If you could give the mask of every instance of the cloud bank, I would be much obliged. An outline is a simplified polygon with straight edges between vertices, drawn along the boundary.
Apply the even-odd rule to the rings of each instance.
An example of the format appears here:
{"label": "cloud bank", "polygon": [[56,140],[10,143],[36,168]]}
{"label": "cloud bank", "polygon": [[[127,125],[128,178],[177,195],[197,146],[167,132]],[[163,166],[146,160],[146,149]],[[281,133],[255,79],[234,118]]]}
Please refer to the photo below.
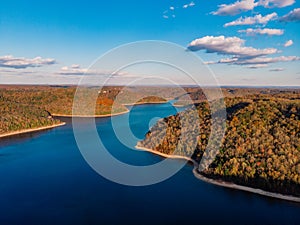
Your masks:
{"label": "cloud bank", "polygon": [[274,12],[274,13],[269,14],[265,16],[263,16],[260,14],[257,15],[253,17],[244,17],[246,18],[240,17],[240,18],[236,20],[225,24],[224,27],[234,26],[245,25],[250,25],[261,24],[266,25],[269,21],[277,19],[278,17],[277,13]]}
{"label": "cloud bank", "polygon": [[267,35],[271,36],[275,35],[279,36],[284,34],[284,30],[280,29],[268,29],[270,28],[260,29],[261,28],[255,29],[249,28],[245,30],[240,30],[237,32],[242,33],[246,33],[246,35],[250,36],[254,36],[258,34],[261,35]]}
{"label": "cloud bank", "polygon": [[300,57],[294,56],[281,56],[277,57],[273,57],[275,58],[269,57],[261,57],[249,59],[240,59],[235,62],[234,63],[234,64],[241,65],[248,65],[253,64],[251,65],[263,64],[267,64],[280,62],[284,62],[299,61],[300,59]]}
{"label": "cloud bank", "polygon": [[260,0],[256,2],[254,1],[256,0],[240,0],[230,4],[222,4],[218,6],[218,10],[211,13],[211,14],[216,15],[222,16],[226,16],[230,15],[231,16],[239,14],[243,12],[249,11],[254,9],[255,7],[260,6],[267,8],[281,8],[289,6],[294,4],[296,0]]}
{"label": "cloud bank", "polygon": [[294,56],[290,56],[268,57],[268,56],[279,52],[276,48],[271,48],[259,49],[245,46],[245,40],[241,39],[237,37],[233,37],[217,36],[218,37],[210,36],[205,36],[205,37],[193,40],[188,46],[188,50],[195,51],[204,50],[208,53],[215,53],[225,55],[230,55],[231,57],[227,58],[223,58],[216,62],[212,61],[207,62],[204,64],[222,64],[237,65],[246,66],[251,69],[258,68],[267,67],[270,63],[286,62],[299,61],[300,57]]}
{"label": "cloud bank", "polygon": [[297,1],[293,0],[260,0],[259,3],[259,5],[264,7],[267,8],[281,8],[286,7],[292,5]]}
{"label": "cloud bank", "polygon": [[279,19],[280,22],[296,22],[300,21],[300,8],[297,8],[293,10]]}
{"label": "cloud bank", "polygon": [[283,68],[273,68],[275,69],[271,69],[268,71],[274,72],[278,72],[286,70]]}
{"label": "cloud bank", "polygon": [[58,73],[61,75],[83,75],[87,73],[89,73],[88,69],[81,69],[79,65],[75,64],[74,63],[71,67],[67,67],[67,66],[62,67],[60,71]]}
{"label": "cloud bank", "polygon": [[278,51],[277,49],[273,48],[258,49],[251,47],[246,47],[244,46],[245,42],[245,40],[235,37],[215,36],[217,37],[211,36],[205,36],[205,37],[194,40],[188,45],[188,49],[192,51],[204,50],[208,53],[214,53],[226,55],[233,55],[237,56],[241,58],[250,58],[262,56],[277,53]]}
{"label": "cloud bank", "polygon": [[294,56],[281,56],[279,57],[260,57],[248,59],[235,57],[222,59],[216,62],[210,62],[210,64],[223,64],[236,65],[245,66],[248,68],[254,69],[267,67],[269,64],[282,62],[286,62],[299,61],[300,59],[300,57]]}
{"label": "cloud bank", "polygon": [[22,69],[30,67],[39,67],[47,65],[51,65],[56,63],[55,59],[44,59],[40,57],[36,57],[32,59],[30,59],[22,57],[19,58],[11,56],[12,55],[6,55],[8,56],[4,56],[0,57],[0,67],[5,67],[17,69]]}
{"label": "cloud bank", "polygon": [[96,75],[105,76],[109,76],[111,75],[115,77],[118,76],[128,76],[128,73],[126,72],[119,72],[105,71],[93,70],[95,69],[81,68],[79,64],[74,64],[70,67],[66,66],[62,67],[58,73],[60,75],[76,75],[80,76],[87,75]]}
{"label": "cloud bank", "polygon": [[243,0],[230,4],[222,4],[218,6],[218,10],[214,12],[211,13],[214,15],[224,16],[231,15],[236,15],[246,11],[252,10],[259,4],[252,0]]}

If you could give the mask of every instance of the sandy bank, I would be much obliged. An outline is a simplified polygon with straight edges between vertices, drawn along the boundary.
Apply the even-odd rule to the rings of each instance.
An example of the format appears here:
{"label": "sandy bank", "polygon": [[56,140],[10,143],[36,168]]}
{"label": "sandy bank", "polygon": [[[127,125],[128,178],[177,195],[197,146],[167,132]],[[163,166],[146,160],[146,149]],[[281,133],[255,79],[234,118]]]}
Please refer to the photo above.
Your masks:
{"label": "sandy bank", "polygon": [[129,110],[127,110],[122,112],[110,114],[98,115],[77,115],[61,114],[51,114],[52,116],[57,117],[71,117],[86,118],[102,118],[115,116],[125,114],[129,112]]}
{"label": "sandy bank", "polygon": [[4,134],[0,134],[0,138],[5,137],[21,134],[34,132],[39,131],[50,129],[57,127],[62,126],[66,124],[67,123],[63,122],[58,124],[47,126],[36,128],[29,129],[25,129],[17,131],[5,133]]}
{"label": "sandy bank", "polygon": [[155,101],[151,102],[152,101],[148,102],[143,102],[129,103],[123,104],[121,105],[128,106],[140,105],[155,104],[161,104],[168,103],[168,101],[161,101],[153,102]]}
{"label": "sandy bank", "polygon": [[[109,114],[99,115],[77,115],[63,114],[51,113],[52,116],[59,117],[70,117],[87,118],[102,118],[115,116],[125,114],[131,111],[127,109],[127,110],[122,112]],[[145,102],[135,103],[121,104],[126,107],[127,106],[141,105],[154,104],[163,104],[168,102],[166,101],[161,101],[157,102]]]}
{"label": "sandy bank", "polygon": [[137,145],[135,148],[141,150],[149,152],[166,158],[179,159],[181,159],[189,161],[193,163],[194,164],[193,173],[195,177],[205,182],[216,185],[224,187],[229,188],[245,191],[255,193],[261,195],[279,199],[300,203],[300,197],[297,197],[289,195],[285,195],[277,193],[270,192],[259,189],[249,187],[235,184],[230,182],[226,182],[221,180],[216,180],[209,178],[206,177],[199,173],[198,169],[199,165],[196,161],[190,158],[185,156],[173,155],[164,154],[154,150],[143,147]]}

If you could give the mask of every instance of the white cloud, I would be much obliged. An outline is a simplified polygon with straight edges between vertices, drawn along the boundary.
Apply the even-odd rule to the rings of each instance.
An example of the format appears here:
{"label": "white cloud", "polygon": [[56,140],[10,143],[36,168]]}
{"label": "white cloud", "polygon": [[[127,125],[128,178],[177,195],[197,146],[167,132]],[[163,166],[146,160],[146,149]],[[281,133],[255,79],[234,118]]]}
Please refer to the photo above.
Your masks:
{"label": "white cloud", "polygon": [[187,9],[186,8],[195,6],[195,3],[193,1],[188,4],[184,4],[183,7],[183,8]]}
{"label": "white cloud", "polygon": [[80,65],[76,64],[74,64],[70,67],[74,69],[79,69],[80,67]]}
{"label": "white cloud", "polygon": [[234,57],[232,58],[225,58],[220,60],[219,63],[233,63],[239,60],[237,59],[239,58]]}
{"label": "white cloud", "polygon": [[261,24],[265,25],[270,21],[275,19],[279,17],[278,16],[276,12],[269,14],[265,16],[263,16],[260,14],[257,15],[253,17],[244,17],[246,18],[240,17],[240,18],[236,20],[225,24],[224,27],[234,26],[243,25],[248,25]]}
{"label": "white cloud", "polygon": [[191,7],[195,6],[195,3],[193,1],[189,3],[190,8]]}
{"label": "white cloud", "polygon": [[252,69],[267,67],[269,64],[282,62],[286,62],[299,61],[300,59],[300,57],[294,56],[282,56],[278,57],[273,57],[275,58],[269,57],[261,57],[246,59],[248,58],[231,57],[233,58],[225,58],[218,61],[211,61],[204,63],[209,65],[216,64],[223,64],[236,65],[245,66]]}
{"label": "white cloud", "polygon": [[256,7],[258,6],[262,6],[266,8],[281,8],[295,4],[295,0],[260,0],[256,2],[254,1],[256,0],[239,0],[231,4],[222,4],[218,6],[218,10],[211,13],[214,15],[224,16],[231,15],[236,15],[241,13],[244,12],[252,10]]}
{"label": "white cloud", "polygon": [[268,36],[278,35],[276,36],[282,35],[284,34],[284,30],[280,29],[271,29],[267,28],[261,29],[260,28],[256,29],[249,28],[245,30],[240,30],[237,32],[242,33],[246,33],[246,35],[253,36],[257,34],[262,35],[270,35]]}
{"label": "white cloud", "polygon": [[89,72],[88,69],[81,69],[79,65],[74,64],[70,67],[65,66],[63,67],[62,67],[60,72],[59,73],[59,74],[64,75],[83,75]]}
{"label": "white cloud", "polygon": [[60,69],[63,71],[68,71],[70,69],[66,66],[65,66]]}
{"label": "white cloud", "polygon": [[269,71],[274,72],[278,72],[286,70],[283,68],[272,68],[274,69],[270,69]]}
{"label": "white cloud", "polygon": [[235,57],[231,57],[233,58],[225,58],[221,59],[218,61],[208,61],[203,63],[207,65],[220,64],[235,64],[233,63],[239,60],[239,58]]}
{"label": "white cloud", "polygon": [[280,56],[278,57],[273,57],[275,58],[269,57],[260,57],[249,59],[241,59],[235,62],[235,64],[242,65],[247,65],[254,64],[252,65],[259,64],[267,64],[271,63],[284,62],[299,61],[300,59],[300,57],[294,56]]}
{"label": "white cloud", "polygon": [[214,15],[226,16],[227,15],[236,15],[246,11],[252,10],[259,4],[252,0],[241,0],[239,1],[235,1],[237,2],[228,5],[224,4],[222,4],[217,7],[219,7],[217,11],[211,13]]}
{"label": "white cloud", "polygon": [[252,69],[266,67],[270,64],[274,63],[285,62],[300,61],[300,57],[296,56],[288,56],[268,57],[269,55],[280,52],[276,49],[272,48],[258,49],[251,47],[244,47],[245,40],[241,39],[237,37],[228,37],[220,36],[216,37],[212,36],[205,36],[207,37],[200,38],[193,41],[189,44],[188,49],[192,51],[204,50],[208,53],[216,53],[226,55],[231,55],[230,57],[221,59],[218,61],[209,61],[204,64],[224,64],[245,66]]}
{"label": "white cloud", "polygon": [[218,37],[210,36],[205,36],[205,37],[194,40],[188,45],[188,49],[192,51],[204,50],[208,53],[215,53],[227,55],[234,55],[240,57],[238,58],[245,57],[255,57],[267,55],[277,53],[278,51],[277,49],[273,48],[258,49],[251,47],[246,47],[244,46],[245,42],[246,41],[237,37],[233,37],[217,36]]}
{"label": "white cloud", "polygon": [[46,65],[51,65],[56,63],[55,59],[44,59],[40,57],[37,57],[30,59],[22,57],[18,58],[14,57],[10,55],[6,55],[8,56],[4,56],[0,57],[0,67],[7,67],[17,69],[22,69],[30,67],[40,67]]}
{"label": "white cloud", "polygon": [[282,56],[278,57],[273,57],[275,58],[269,57],[260,57],[248,59],[235,57],[222,59],[216,62],[210,62],[210,64],[223,64],[238,65],[245,66],[248,68],[254,69],[259,68],[267,67],[268,65],[269,64],[282,62],[286,62],[299,61],[300,59],[300,57],[294,56]]}
{"label": "white cloud", "polygon": [[[164,11],[162,16],[163,16],[164,19],[175,19],[176,17],[176,16],[175,12],[179,10],[181,8],[181,9],[183,8],[184,9],[191,7],[194,7],[195,5],[195,4],[192,0],[191,2],[183,5],[183,6],[178,4],[170,6],[167,10]],[[183,7],[182,8],[181,7],[182,6]]]}
{"label": "white cloud", "polygon": [[260,0],[259,3],[259,5],[264,6],[266,8],[273,8],[278,7],[276,8],[281,8],[292,5],[295,3],[295,0]]}
{"label": "white cloud", "polygon": [[215,64],[217,63],[214,61],[207,61],[202,64],[208,65]]}
{"label": "white cloud", "polygon": [[279,21],[284,22],[295,22],[300,21],[300,8],[297,8],[293,10],[279,19]]}
{"label": "white cloud", "polygon": [[70,67],[66,66],[62,67],[58,73],[58,74],[63,75],[101,75],[105,76],[106,75],[121,76],[125,76],[126,74],[127,78],[129,74],[126,72],[117,72],[117,73],[110,71],[101,71],[90,69],[85,68],[81,68],[80,65],[76,64],[74,64]]}
{"label": "white cloud", "polygon": [[284,47],[288,47],[293,45],[293,41],[292,40],[288,40],[284,45]]}
{"label": "white cloud", "polygon": [[268,66],[265,64],[254,64],[256,65],[251,65],[247,66],[247,68],[251,69],[255,69],[264,68]]}

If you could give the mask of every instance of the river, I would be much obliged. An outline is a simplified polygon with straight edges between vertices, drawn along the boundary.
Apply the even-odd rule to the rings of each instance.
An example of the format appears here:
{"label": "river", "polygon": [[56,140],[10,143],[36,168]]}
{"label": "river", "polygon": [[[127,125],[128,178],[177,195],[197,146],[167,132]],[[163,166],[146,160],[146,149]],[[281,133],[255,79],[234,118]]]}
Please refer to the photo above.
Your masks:
{"label": "river", "polygon": [[[300,224],[300,208],[299,204],[262,196],[255,194],[226,188],[207,183],[195,178],[192,172],[193,166],[188,164],[181,169],[177,174],[163,182],[153,185],[141,187],[124,186],[110,181],[97,174],[85,161],[79,151],[75,141],[70,119],[65,119],[67,125],[50,130],[30,134],[26,134],[0,139],[0,225],[27,224],[134,224],[234,224],[281,224]],[[105,145],[114,156],[124,162],[139,165],[148,165],[158,162],[163,158],[148,152],[129,149],[121,144],[115,135],[111,125],[111,118],[98,118],[96,122],[101,137]],[[170,104],[151,104],[134,106],[130,113],[130,123],[132,131],[138,138],[142,139],[149,128],[149,120],[152,125],[155,117],[164,117],[176,113],[175,109]],[[126,114],[115,117],[117,126],[123,126],[126,122]],[[175,159],[170,164],[177,163]],[[132,147],[136,144],[132,142]]]}

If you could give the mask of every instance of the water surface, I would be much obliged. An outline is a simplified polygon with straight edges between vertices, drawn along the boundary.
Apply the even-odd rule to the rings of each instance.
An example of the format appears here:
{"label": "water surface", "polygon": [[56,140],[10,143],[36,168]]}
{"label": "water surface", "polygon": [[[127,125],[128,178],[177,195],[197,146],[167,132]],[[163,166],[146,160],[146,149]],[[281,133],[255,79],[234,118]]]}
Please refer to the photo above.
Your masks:
{"label": "water surface", "polygon": [[[241,191],[216,186],[201,181],[192,176],[192,165],[187,165],[173,177],[159,184],[143,187],[133,187],[120,185],[105,179],[92,170],[82,157],[75,142],[71,124],[50,130],[37,133],[2,139],[0,143],[0,224],[111,224],[186,224],[190,223],[201,224],[300,224],[300,205]],[[163,159],[150,153],[132,150],[122,145],[115,136],[111,124],[111,118],[100,118],[96,120],[99,133],[106,146],[114,156],[125,162],[137,165],[150,165]],[[131,131],[141,140],[153,122],[152,118],[170,115],[176,112],[168,103],[159,105],[143,105],[135,106],[130,115]],[[118,126],[123,126],[127,123],[125,114],[116,118]]]}

